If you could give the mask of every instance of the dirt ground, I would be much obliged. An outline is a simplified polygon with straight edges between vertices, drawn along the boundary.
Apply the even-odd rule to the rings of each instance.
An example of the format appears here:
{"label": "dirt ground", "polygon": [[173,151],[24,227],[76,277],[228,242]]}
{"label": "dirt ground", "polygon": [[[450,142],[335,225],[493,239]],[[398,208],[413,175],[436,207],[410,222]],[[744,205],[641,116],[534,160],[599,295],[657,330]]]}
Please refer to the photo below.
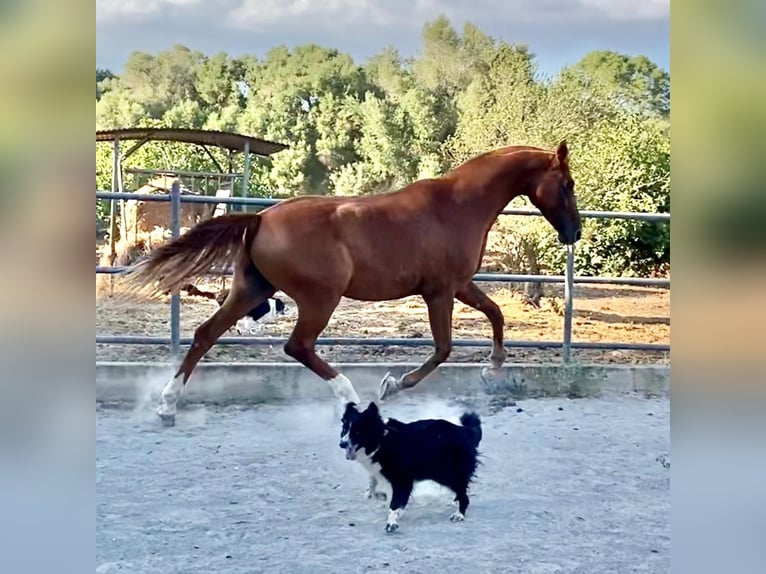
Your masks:
{"label": "dirt ground", "polygon": [[98,409],[96,415],[96,518],[95,559],[97,573],[204,573],[251,574],[420,573],[547,574],[660,573],[670,569],[670,486],[669,455],[669,399],[532,399],[493,413],[481,403],[450,402],[402,397],[384,408],[384,415],[407,421],[435,417],[453,420],[466,409],[476,410],[482,418],[481,464],[469,491],[470,503],[464,523],[450,523],[453,494],[429,481],[417,484],[395,534],[385,534],[386,502],[364,498],[368,477],[360,464],[347,461],[338,445],[340,428],[331,402],[220,408],[198,406],[180,409],[176,428],[161,428],[152,409]]}
{"label": "dirt ground", "polygon": [[[575,286],[572,341],[614,342],[670,344],[670,291],[665,289],[613,286]],[[426,310],[421,298],[413,297],[397,301],[373,303],[343,300],[323,333],[326,337],[362,337],[431,338]],[[563,326],[563,286],[546,285],[540,309],[525,302],[518,286],[500,283],[479,284],[502,308],[506,321],[505,337],[507,341],[522,340],[561,341]],[[96,296],[96,330],[99,335],[169,335],[169,299],[153,301],[127,299],[119,293],[120,280],[115,278],[114,295]],[[321,346],[318,352],[330,362],[418,361],[427,358],[431,347]],[[272,346],[218,345],[207,354],[205,361],[290,361],[283,353],[281,344]],[[669,353],[629,351],[574,350],[573,360],[589,363],[640,363],[669,364]],[[170,357],[166,346],[134,345],[97,345],[96,360],[161,361]],[[453,338],[458,339],[489,339],[491,334],[489,322],[482,314],[456,301],[453,316]],[[209,299],[183,295],[181,306],[182,337],[192,337],[195,328],[215,311],[217,304]],[[554,349],[510,348],[508,361],[513,362],[561,362],[561,351]],[[274,323],[263,325],[257,337],[286,337],[292,329],[296,314],[295,304],[282,294],[277,293],[287,304],[287,314]],[[489,347],[455,347],[450,362],[483,362],[489,356]],[[201,282],[197,286],[213,292],[220,288],[221,280],[209,283]],[[237,336],[233,329],[228,335]]]}

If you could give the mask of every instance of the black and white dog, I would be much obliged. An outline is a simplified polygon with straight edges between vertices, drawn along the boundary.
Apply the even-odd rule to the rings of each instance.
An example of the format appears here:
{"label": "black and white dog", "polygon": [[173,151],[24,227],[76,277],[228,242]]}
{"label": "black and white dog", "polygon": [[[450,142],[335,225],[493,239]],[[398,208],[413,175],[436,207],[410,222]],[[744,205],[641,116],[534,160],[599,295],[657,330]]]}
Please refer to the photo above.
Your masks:
{"label": "black and white dog", "polygon": [[[275,321],[279,316],[285,315],[286,307],[285,303],[279,298],[273,297],[264,301],[252,309],[242,318],[238,320],[235,327],[238,334],[246,331],[252,334],[256,333],[259,326],[268,323]],[[215,300],[220,307],[225,300],[229,293],[229,289],[223,289],[217,293],[202,290],[191,284],[187,284],[180,290],[185,291],[190,295]]]}
{"label": "black and white dog", "polygon": [[[285,314],[285,304],[280,298],[269,298],[252,309],[242,318],[236,323],[236,329],[239,335],[244,331],[252,334],[257,333],[259,326],[276,320],[278,316]],[[220,307],[228,295],[228,289],[224,289],[216,295],[216,300]]]}
{"label": "black and white dog", "polygon": [[[398,518],[408,502],[415,482],[431,480],[451,489],[455,494],[458,510],[449,517],[452,522],[463,521],[469,502],[467,490],[477,468],[477,449],[482,437],[480,417],[474,413],[464,413],[460,418],[461,426],[442,419],[427,419],[406,423],[393,419],[383,420],[375,403],[371,402],[365,411],[360,412],[354,403],[348,403],[343,414],[340,447],[346,450],[346,459],[359,461],[371,475],[367,496],[382,499],[389,498],[390,502],[385,531],[394,533],[399,527]],[[390,492],[386,493],[377,490],[379,486]]]}

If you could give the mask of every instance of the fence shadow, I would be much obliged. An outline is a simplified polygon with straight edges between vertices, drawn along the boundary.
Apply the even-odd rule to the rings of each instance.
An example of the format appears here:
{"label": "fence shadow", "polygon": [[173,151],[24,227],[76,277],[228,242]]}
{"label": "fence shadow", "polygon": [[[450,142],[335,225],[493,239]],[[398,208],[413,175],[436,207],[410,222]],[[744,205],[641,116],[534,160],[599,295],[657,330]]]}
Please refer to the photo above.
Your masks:
{"label": "fence shadow", "polygon": [[661,325],[670,325],[670,318],[657,316],[637,316],[623,315],[598,311],[584,310],[575,310],[573,312],[573,318],[579,318],[611,324],[620,324]]}
{"label": "fence shadow", "polygon": [[[575,284],[573,294],[575,298],[592,299],[622,297],[640,297],[663,291],[669,292],[669,289],[654,287],[616,286],[610,288],[602,286]],[[561,293],[563,297],[563,286],[557,286]]]}

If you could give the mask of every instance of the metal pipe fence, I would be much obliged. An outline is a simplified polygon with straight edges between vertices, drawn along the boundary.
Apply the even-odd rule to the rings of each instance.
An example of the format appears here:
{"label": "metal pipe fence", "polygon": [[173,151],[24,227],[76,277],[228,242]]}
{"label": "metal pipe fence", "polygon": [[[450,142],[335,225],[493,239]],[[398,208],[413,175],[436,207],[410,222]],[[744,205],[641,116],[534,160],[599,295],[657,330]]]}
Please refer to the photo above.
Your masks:
{"label": "metal pipe fence", "polygon": [[[532,282],[564,284],[564,316],[562,341],[506,341],[506,347],[553,349],[561,349],[564,363],[571,362],[571,349],[627,350],[669,352],[671,347],[666,344],[646,344],[615,342],[584,342],[572,341],[573,291],[574,284],[605,284],[670,288],[670,279],[574,276],[574,246],[566,246],[565,275],[544,275],[489,273],[476,273],[473,279],[478,282]],[[181,203],[203,203],[238,205],[248,205],[262,208],[277,204],[283,200],[268,198],[219,197],[188,195],[181,195],[179,183],[174,182],[169,194],[141,194],[129,192],[96,191],[96,199],[105,200],[130,200],[164,202],[170,202],[170,218],[171,236],[175,239],[180,233]],[[190,345],[193,339],[180,337],[180,294],[174,291],[171,295],[170,322],[170,337],[118,335],[96,335],[96,344],[169,345],[174,359],[179,355],[181,345]],[[434,345],[430,338],[378,338],[322,337],[317,340],[317,345],[352,345],[418,347]],[[654,213],[593,211],[583,210],[579,212],[583,218],[635,220],[649,222],[670,223],[670,214]],[[278,337],[222,337],[216,344],[231,345],[283,345],[287,339]],[[476,339],[454,339],[453,347],[490,347],[491,341]],[[531,216],[542,216],[538,209],[505,209],[500,215]],[[96,274],[118,274],[130,268],[96,266]],[[211,275],[231,275],[231,269],[211,270]]]}

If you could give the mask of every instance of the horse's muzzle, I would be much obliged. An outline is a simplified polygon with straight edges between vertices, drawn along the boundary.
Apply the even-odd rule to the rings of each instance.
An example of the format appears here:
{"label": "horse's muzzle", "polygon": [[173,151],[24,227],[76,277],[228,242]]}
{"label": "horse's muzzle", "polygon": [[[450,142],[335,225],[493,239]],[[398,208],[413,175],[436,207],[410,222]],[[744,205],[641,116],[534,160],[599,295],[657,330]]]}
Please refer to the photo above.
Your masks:
{"label": "horse's muzzle", "polygon": [[581,239],[581,226],[567,226],[566,228],[558,233],[558,238],[561,243],[567,245],[571,245],[575,243]]}

